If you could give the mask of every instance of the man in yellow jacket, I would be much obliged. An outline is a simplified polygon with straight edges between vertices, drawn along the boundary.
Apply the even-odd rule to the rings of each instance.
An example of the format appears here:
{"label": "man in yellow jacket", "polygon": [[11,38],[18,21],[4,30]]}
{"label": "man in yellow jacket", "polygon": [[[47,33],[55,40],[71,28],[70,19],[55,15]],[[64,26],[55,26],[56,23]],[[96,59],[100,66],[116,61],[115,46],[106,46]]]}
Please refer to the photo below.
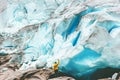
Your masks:
{"label": "man in yellow jacket", "polygon": [[58,72],[58,67],[60,62],[58,58],[58,62],[55,62],[53,66],[53,71],[54,69],[56,75]]}

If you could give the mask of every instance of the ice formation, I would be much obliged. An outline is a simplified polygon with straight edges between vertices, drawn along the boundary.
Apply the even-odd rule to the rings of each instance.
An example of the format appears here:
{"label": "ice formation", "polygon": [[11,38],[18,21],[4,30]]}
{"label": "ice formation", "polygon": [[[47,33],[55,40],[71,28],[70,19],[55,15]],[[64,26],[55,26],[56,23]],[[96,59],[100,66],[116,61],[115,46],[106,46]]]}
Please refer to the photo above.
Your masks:
{"label": "ice formation", "polygon": [[25,69],[31,67],[35,67],[37,66],[42,67],[46,66],[47,67],[52,67],[53,63],[54,62],[58,59],[60,59],[60,63],[59,67],[62,72],[68,73],[73,76],[78,77],[82,75],[83,74],[91,72],[99,68],[109,67],[113,67],[120,68],[120,1],[118,0],[0,0],[1,5],[0,10],[0,48],[1,48],[0,52],[1,54],[5,54],[23,51],[24,52],[23,59],[21,62],[23,64],[21,68],[19,69]]}

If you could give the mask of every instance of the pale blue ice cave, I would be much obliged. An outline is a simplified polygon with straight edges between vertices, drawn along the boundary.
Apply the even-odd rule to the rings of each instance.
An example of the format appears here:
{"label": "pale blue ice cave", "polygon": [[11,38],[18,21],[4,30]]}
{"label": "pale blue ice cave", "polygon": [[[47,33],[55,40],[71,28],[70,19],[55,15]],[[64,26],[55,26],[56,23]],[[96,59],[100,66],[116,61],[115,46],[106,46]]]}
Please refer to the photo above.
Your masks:
{"label": "pale blue ice cave", "polygon": [[3,50],[0,51],[1,54],[6,53],[8,53],[4,50],[8,50],[8,52],[18,52],[21,50],[24,52],[23,60],[21,61],[22,67],[19,69],[26,69],[30,67],[36,67],[36,65],[42,67],[52,67],[53,63],[58,59],[60,59],[60,63],[59,67],[60,71],[71,75],[75,77],[79,77],[84,74],[95,71],[96,69],[103,68],[107,67],[120,68],[120,9],[119,0],[84,0],[5,0],[7,4],[6,5],[2,5],[0,12],[0,34],[1,39],[7,39],[2,42],[0,46]]}

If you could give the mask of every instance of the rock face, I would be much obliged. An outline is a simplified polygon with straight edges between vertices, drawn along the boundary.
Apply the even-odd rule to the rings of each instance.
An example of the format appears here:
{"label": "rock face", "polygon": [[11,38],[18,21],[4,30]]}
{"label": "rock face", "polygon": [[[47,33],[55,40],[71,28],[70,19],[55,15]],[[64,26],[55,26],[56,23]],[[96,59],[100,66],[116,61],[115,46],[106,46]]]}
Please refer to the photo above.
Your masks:
{"label": "rock face", "polygon": [[104,78],[107,79],[112,79],[114,73],[119,73],[120,71],[120,69],[116,68],[112,68],[109,67],[105,68],[96,70],[93,74],[90,75],[91,79],[91,80],[104,79]]}
{"label": "rock face", "polygon": [[[60,79],[65,80],[75,80],[71,77],[67,77],[67,75],[65,76],[64,74],[63,76],[61,75],[54,77],[50,79],[49,78],[50,76],[55,74],[53,70],[51,69],[46,69],[48,68],[44,69],[46,68],[42,69],[44,68],[40,69],[33,69],[19,70],[20,66],[17,61],[18,60],[12,59],[11,58],[15,56],[9,55],[3,55],[1,56],[0,57],[0,80],[62,80]],[[11,62],[12,61],[9,60],[16,60]]]}
{"label": "rock face", "polygon": [[9,68],[8,69],[0,74],[1,75],[0,78],[2,80],[76,80],[71,77],[63,76],[50,79],[49,78],[50,75],[54,74],[54,71],[50,69],[30,69],[22,71],[23,70],[19,71],[14,71]]}

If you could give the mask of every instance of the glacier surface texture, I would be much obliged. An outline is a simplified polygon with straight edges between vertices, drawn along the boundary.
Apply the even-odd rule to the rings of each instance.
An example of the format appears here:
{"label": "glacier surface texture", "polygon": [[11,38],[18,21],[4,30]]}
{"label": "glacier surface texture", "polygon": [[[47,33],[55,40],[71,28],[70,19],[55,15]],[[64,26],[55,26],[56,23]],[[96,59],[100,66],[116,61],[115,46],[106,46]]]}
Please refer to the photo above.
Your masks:
{"label": "glacier surface texture", "polygon": [[[53,63],[59,59],[60,59],[60,63],[59,67],[60,71],[71,75],[75,77],[78,77],[82,75],[93,71],[100,68],[111,67],[116,68],[120,68],[120,1],[118,0],[0,0],[0,55],[9,54],[23,52],[22,58],[18,59],[22,65],[20,69],[26,69],[30,67],[52,67]],[[16,59],[14,57],[11,61]]]}

